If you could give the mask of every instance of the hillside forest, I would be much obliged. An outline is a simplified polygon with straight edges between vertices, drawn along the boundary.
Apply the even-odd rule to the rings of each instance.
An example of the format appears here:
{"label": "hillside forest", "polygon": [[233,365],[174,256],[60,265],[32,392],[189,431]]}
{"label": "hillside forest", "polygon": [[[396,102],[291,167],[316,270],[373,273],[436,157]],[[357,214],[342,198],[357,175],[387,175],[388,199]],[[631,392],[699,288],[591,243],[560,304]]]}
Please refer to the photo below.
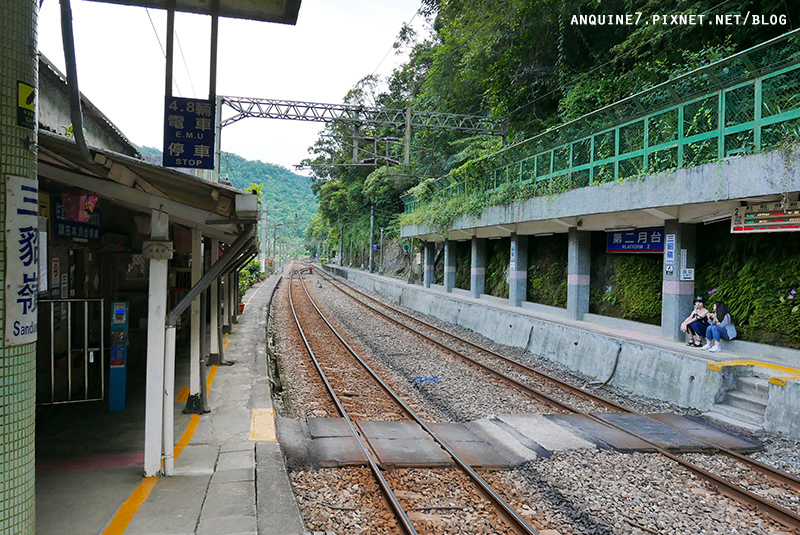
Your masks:
{"label": "hillside forest", "polygon": [[[423,0],[417,15],[425,20],[430,34],[421,39],[409,24],[400,29],[394,47],[409,52],[409,59],[383,81],[367,74],[342,98],[348,104],[460,114],[505,117],[509,127],[508,143],[522,140],[696,68],[778,36],[800,26],[800,3],[781,0],[513,0],[504,3],[484,0]],[[345,125],[328,125],[311,149],[313,156],[306,162],[315,170],[313,190],[319,197],[319,213],[307,231],[310,239],[329,239],[338,245],[340,228],[344,233],[345,252],[351,243],[367,248],[370,208],[375,208],[376,227],[385,227],[387,233],[397,237],[403,204],[399,196],[427,178],[443,176],[470,161],[501,148],[499,138],[420,130],[413,132],[411,166],[386,165],[385,155],[402,162],[401,144],[378,145],[376,167],[352,166],[353,131]],[[575,23],[579,15],[670,14],[741,15],[747,13],[781,16],[785,25],[591,25]],[[361,130],[360,137],[403,139],[404,128]]]}
{"label": "hillside forest", "polygon": [[[296,174],[281,166],[259,161],[251,161],[232,153],[223,153],[221,160],[221,180],[227,181],[234,187],[244,190],[252,189],[251,184],[261,185],[260,193],[261,207],[267,214],[267,226],[270,250],[274,241],[284,240],[286,252],[295,256],[305,254],[305,232],[317,210],[317,201],[311,189],[311,181],[308,177]],[[160,157],[161,150],[149,147],[138,147],[145,157]],[[261,221],[258,235],[261,240]]]}
{"label": "hillside forest", "polygon": [[[800,2],[781,0],[515,0],[500,2],[485,0],[423,0],[415,19],[424,20],[428,31],[418,35],[408,23],[401,28],[393,48],[408,53],[408,59],[385,80],[366,74],[342,99],[347,104],[507,118],[509,132],[505,143],[516,143],[687,72],[789,32],[800,25]],[[308,240],[327,241],[336,252],[341,241],[346,265],[364,264],[369,245],[369,212],[374,209],[376,229],[383,228],[395,251],[399,251],[401,221],[409,222],[400,197],[422,182],[442,177],[501,148],[501,138],[419,130],[413,131],[411,165],[402,167],[402,143],[362,141],[361,161],[375,161],[376,166],[352,166],[354,130],[344,124],[331,124],[321,133],[305,163],[314,169],[312,189],[319,199],[319,210],[307,229]],[[701,294],[724,288],[713,296],[728,298],[748,340],[768,339],[774,328],[767,321],[769,306],[800,285],[800,262],[779,251],[772,251],[772,266],[759,263],[768,242],[752,235],[726,251],[708,250],[699,254],[698,273],[704,272],[701,263],[725,256],[725,269],[706,270],[696,283]],[[603,260],[604,278],[592,292],[592,312],[656,323],[660,321],[661,282],[658,260],[621,255]],[[621,15],[638,13],[648,18],[655,14],[673,14],[740,17],[751,12],[782,23],[709,25],[687,24],[575,24],[580,15]],[[529,299],[562,307],[567,248],[559,246],[539,260],[532,259],[529,270]],[[487,292],[502,296],[505,263],[499,260],[487,268]],[[375,139],[403,139],[403,127],[362,128],[358,136]],[[792,333],[775,342],[800,348],[800,307],[792,306]],[[460,207],[432,204],[424,214],[430,221],[449,221]],[[410,257],[386,252],[398,260],[394,267],[409,269]],[[776,261],[787,272],[775,273]],[[469,271],[468,263],[456,269]],[[417,243],[408,243],[417,252]]]}

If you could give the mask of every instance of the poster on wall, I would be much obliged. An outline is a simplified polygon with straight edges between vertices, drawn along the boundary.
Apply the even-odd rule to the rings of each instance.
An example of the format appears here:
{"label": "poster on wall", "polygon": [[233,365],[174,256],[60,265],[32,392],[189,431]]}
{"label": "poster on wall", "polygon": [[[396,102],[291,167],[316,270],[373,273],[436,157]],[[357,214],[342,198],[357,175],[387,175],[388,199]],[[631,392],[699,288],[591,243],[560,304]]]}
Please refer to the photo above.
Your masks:
{"label": "poster on wall", "polygon": [[6,285],[5,322],[5,343],[7,347],[32,343],[37,340],[37,332],[39,269],[38,180],[8,175],[6,182],[6,209],[5,252],[6,264],[5,281]]}
{"label": "poster on wall", "polygon": [[100,214],[96,212],[88,213],[83,209],[75,209],[76,204],[69,198],[66,204],[62,198],[52,197],[52,237],[58,241],[69,241],[98,243],[102,241],[102,235]]}

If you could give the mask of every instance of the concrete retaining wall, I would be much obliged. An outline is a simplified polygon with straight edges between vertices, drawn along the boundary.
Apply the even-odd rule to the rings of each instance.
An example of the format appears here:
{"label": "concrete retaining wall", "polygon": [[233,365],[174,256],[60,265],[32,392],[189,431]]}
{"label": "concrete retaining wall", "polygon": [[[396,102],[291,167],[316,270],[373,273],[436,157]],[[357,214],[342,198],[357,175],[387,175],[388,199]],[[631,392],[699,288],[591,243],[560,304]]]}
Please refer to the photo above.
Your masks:
{"label": "concrete retaining wall", "polygon": [[765,430],[774,433],[800,440],[800,381],[790,379],[785,385],[769,384],[769,403],[767,407],[765,418]]}
{"label": "concrete retaining wall", "polygon": [[379,294],[406,307],[470,329],[501,344],[522,348],[601,381],[608,379],[614,369],[618,347],[622,347],[614,375],[609,384],[638,394],[701,410],[709,410],[721,385],[722,375],[708,370],[706,360],[644,343],[615,338],[609,335],[531,316],[523,310],[486,303],[477,303],[458,297],[353,270],[348,270],[326,265],[327,270],[348,280],[355,285]]}

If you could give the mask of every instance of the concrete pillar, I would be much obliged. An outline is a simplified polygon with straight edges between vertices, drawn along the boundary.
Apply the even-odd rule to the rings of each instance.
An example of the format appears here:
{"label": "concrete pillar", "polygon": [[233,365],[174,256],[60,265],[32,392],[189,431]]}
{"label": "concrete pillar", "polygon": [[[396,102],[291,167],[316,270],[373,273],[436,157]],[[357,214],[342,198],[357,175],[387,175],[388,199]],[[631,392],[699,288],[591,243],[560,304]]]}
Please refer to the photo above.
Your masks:
{"label": "concrete pillar", "polygon": [[[186,403],[185,412],[195,414],[201,412],[201,335],[201,299],[199,295],[191,304],[190,315],[191,320],[190,333],[190,394]],[[193,228],[192,233],[192,248],[191,283],[193,288],[202,278],[204,264],[202,231]]]}
{"label": "concrete pillar", "polygon": [[232,311],[232,324],[238,324],[239,310],[240,299],[239,294],[239,282],[240,274],[238,270],[231,273],[231,279]]}
{"label": "concrete pillar", "polygon": [[232,301],[231,303],[230,283],[230,279],[229,275],[220,276],[221,289],[222,333],[231,333],[231,317],[232,319],[231,309]]}
{"label": "concrete pillar", "polygon": [[236,286],[235,284],[236,280],[235,273],[231,272],[228,277],[229,299],[229,333],[232,329],[232,325],[236,323],[236,320],[238,311]]}
{"label": "concrete pillar", "polygon": [[[150,259],[149,266],[148,314],[145,416],[144,468],[146,477],[156,476],[161,470],[162,436],[165,385],[164,381],[165,361],[165,324],[167,307],[168,271],[168,259]],[[151,240],[169,240],[169,215],[154,209],[151,214]]]}
{"label": "concrete pillar", "polygon": [[423,271],[423,286],[426,288],[430,288],[434,278],[434,270],[435,244],[432,242],[424,242],[423,249],[424,262]]}
{"label": "concrete pillar", "polygon": [[470,287],[473,298],[480,298],[480,295],[485,292],[486,252],[486,244],[487,240],[482,238],[472,237],[471,244],[471,268]]}
{"label": "concrete pillar", "polygon": [[[0,340],[0,375],[3,386],[0,390],[0,412],[2,416],[0,428],[0,480],[3,488],[0,502],[0,532],[27,535],[35,534],[35,472],[34,467],[35,449],[36,341],[20,345],[8,345],[3,336]],[[0,137],[0,184],[3,194],[0,204],[0,221],[5,221],[7,212],[6,177],[10,175],[32,179],[37,179],[37,132],[35,122],[35,98],[23,112],[30,122],[26,125],[18,120],[19,95],[38,93],[37,63],[37,0],[10,0],[4,2],[0,22]],[[6,299],[6,284],[0,286],[0,314],[6,318],[11,299]],[[0,234],[0,252],[14,245],[6,243],[6,231]],[[4,261],[1,268],[4,272],[7,267]]]}
{"label": "concrete pillar", "polygon": [[207,378],[207,365],[209,354],[209,333],[207,316],[208,314],[208,288],[200,294],[200,331],[201,335],[200,342],[200,352],[201,356],[200,367],[200,389],[201,409],[199,413],[206,413],[210,411],[208,405],[206,384]]}
{"label": "concrete pillar", "polygon": [[447,240],[444,245],[444,286],[445,292],[452,292],[452,290],[455,286],[456,272],[456,241]]}
{"label": "concrete pillar", "polygon": [[[220,360],[220,346],[218,334],[220,327],[220,299],[219,288],[220,282],[218,277],[216,280],[212,281],[209,288],[210,318],[209,324],[210,334],[210,353],[209,360],[210,364],[219,364]],[[210,250],[210,265],[213,266],[219,257],[219,241],[212,238]]]}
{"label": "concrete pillar", "polygon": [[528,244],[528,236],[522,236],[512,233],[510,243],[509,289],[509,303],[513,306],[520,306],[521,302],[526,300],[527,284]]}
{"label": "concrete pillar", "polygon": [[581,320],[589,310],[590,288],[591,232],[580,231],[573,227],[568,229],[568,276],[567,299],[567,311],[570,319]]}
{"label": "concrete pillar", "polygon": [[[677,219],[665,221],[664,251],[662,293],[662,338],[671,341],[682,341],[686,335],[680,331],[680,324],[691,311],[695,289],[693,272],[695,265],[696,239],[696,226],[692,224],[680,224]],[[681,280],[682,269],[690,269],[692,274],[691,280]],[[683,279],[690,279],[687,272]]]}

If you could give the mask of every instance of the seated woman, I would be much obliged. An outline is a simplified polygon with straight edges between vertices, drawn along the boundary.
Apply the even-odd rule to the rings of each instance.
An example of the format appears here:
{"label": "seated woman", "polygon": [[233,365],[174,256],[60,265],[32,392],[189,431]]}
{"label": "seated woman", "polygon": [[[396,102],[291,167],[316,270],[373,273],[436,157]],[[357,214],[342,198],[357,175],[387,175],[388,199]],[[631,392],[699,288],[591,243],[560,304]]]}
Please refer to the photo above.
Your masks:
{"label": "seated woman", "polygon": [[697,296],[694,302],[694,308],[692,312],[682,323],[680,327],[681,331],[689,334],[690,338],[687,345],[691,347],[702,347],[702,339],[706,334],[706,330],[708,318],[709,310],[705,308],[703,296]]}
{"label": "seated woman", "polygon": [[705,334],[708,343],[700,349],[718,352],[722,351],[721,346],[721,340],[732,340],[737,336],[737,332],[733,323],[732,317],[728,311],[727,307],[723,301],[719,301],[714,304],[714,312],[709,315],[709,324]]}

